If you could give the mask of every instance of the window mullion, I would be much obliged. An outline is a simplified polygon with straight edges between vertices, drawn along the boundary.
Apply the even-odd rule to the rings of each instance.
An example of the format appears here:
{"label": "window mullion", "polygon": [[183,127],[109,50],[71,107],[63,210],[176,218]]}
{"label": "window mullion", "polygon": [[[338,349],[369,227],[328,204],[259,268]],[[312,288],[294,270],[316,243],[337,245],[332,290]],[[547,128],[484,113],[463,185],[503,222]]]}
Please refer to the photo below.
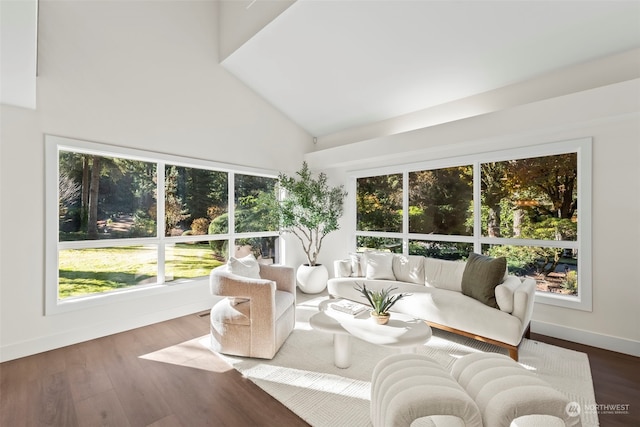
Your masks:
{"label": "window mullion", "polygon": [[235,254],[235,238],[236,240],[235,232],[236,234],[235,225],[235,172],[229,172],[228,175],[228,234],[229,232],[228,250],[227,259]]}
{"label": "window mullion", "polygon": [[404,170],[403,175],[403,203],[402,201],[403,209],[402,232],[403,235],[402,240],[403,254],[408,256],[409,252],[409,172]]}
{"label": "window mullion", "polygon": [[165,233],[166,233],[165,226],[165,163],[159,161],[156,166],[156,204],[157,208],[156,212],[157,218],[156,222],[158,242],[157,255],[157,283],[164,284],[166,277],[166,270],[165,266],[166,258],[166,253],[165,246],[166,242]]}
{"label": "window mullion", "polygon": [[474,247],[474,252],[478,253],[482,253],[481,248],[481,242],[480,240],[482,232],[481,205],[481,169],[479,160],[473,163],[473,206],[474,218],[473,225]]}

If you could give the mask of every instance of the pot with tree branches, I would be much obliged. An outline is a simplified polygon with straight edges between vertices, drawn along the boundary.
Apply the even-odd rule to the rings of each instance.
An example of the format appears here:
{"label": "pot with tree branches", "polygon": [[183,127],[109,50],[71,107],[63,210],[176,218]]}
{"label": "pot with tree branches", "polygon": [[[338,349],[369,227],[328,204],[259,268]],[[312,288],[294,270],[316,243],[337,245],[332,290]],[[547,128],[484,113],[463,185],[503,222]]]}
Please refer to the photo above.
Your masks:
{"label": "pot with tree branches", "polygon": [[331,232],[339,229],[339,220],[343,213],[343,206],[346,193],[342,185],[335,187],[330,187],[327,183],[327,177],[325,173],[318,173],[317,178],[313,176],[306,162],[303,162],[302,168],[296,172],[297,177],[290,177],[280,172],[278,179],[278,184],[283,193],[278,205],[278,212],[281,230],[292,234],[300,242],[308,262],[299,267],[296,274],[299,288],[306,293],[319,293],[325,288],[328,277],[328,270],[325,266],[317,262],[324,238]]}

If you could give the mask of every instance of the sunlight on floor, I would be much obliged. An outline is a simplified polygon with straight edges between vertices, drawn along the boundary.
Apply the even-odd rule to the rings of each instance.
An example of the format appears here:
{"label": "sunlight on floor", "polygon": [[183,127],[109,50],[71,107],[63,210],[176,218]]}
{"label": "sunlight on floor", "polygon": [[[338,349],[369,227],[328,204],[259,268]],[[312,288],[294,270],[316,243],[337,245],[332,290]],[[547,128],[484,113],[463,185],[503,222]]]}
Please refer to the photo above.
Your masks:
{"label": "sunlight on floor", "polygon": [[140,358],[153,361],[166,363],[204,370],[219,373],[223,373],[231,370],[234,368],[209,350],[206,342],[210,339],[208,334],[204,336],[194,339],[144,355],[140,356]]}
{"label": "sunlight on floor", "polygon": [[360,399],[368,401],[370,398],[370,382],[334,375],[328,375],[321,372],[317,372],[308,370],[303,370],[282,366],[263,364],[258,364],[242,372],[258,384],[262,381],[293,387],[327,393],[334,395]]}

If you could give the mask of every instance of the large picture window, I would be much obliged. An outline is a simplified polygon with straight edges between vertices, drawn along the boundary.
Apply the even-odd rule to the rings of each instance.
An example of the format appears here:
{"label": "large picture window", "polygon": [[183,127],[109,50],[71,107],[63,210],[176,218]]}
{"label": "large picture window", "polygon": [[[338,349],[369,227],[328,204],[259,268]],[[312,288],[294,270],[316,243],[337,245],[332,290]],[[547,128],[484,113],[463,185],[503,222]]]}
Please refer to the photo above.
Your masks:
{"label": "large picture window", "polygon": [[591,310],[590,239],[590,188],[591,142],[588,138],[520,149],[489,153],[463,158],[454,158],[401,167],[381,175],[360,175],[354,177],[356,214],[355,241],[359,251],[374,249],[454,260],[465,260],[471,251],[492,256],[506,256],[510,274],[536,279],[538,301],[587,310]]}
{"label": "large picture window", "polygon": [[229,256],[242,256],[252,253],[264,263],[279,262],[279,240],[276,219],[268,212],[264,212],[262,199],[274,196],[277,173],[230,168],[225,165],[114,147],[56,137],[47,136],[47,272],[47,309],[53,311],[69,302],[77,304],[83,300],[106,297],[132,290],[155,288],[170,283],[181,283],[208,276],[211,269],[225,262]]}

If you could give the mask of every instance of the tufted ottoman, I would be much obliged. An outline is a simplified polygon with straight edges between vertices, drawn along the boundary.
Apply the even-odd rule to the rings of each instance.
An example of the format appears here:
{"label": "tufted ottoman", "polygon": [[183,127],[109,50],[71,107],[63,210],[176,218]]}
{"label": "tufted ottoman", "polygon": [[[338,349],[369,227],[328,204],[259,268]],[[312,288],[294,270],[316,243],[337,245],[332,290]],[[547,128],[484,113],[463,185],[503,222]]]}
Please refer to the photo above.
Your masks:
{"label": "tufted ottoman", "polygon": [[572,416],[567,410],[568,398],[531,372],[528,371],[507,356],[490,353],[475,353],[460,358],[451,366],[451,374],[477,404],[482,414],[484,427],[510,427],[513,421],[520,418],[512,424],[518,426],[541,425],[550,426],[554,425],[581,426],[580,416]]}
{"label": "tufted ottoman", "polygon": [[424,417],[433,417],[420,425],[482,427],[482,417],[476,404],[465,391],[441,365],[428,357],[416,354],[396,354],[385,358],[376,365],[372,374],[371,395],[371,420],[374,427],[410,426],[414,421]]}

